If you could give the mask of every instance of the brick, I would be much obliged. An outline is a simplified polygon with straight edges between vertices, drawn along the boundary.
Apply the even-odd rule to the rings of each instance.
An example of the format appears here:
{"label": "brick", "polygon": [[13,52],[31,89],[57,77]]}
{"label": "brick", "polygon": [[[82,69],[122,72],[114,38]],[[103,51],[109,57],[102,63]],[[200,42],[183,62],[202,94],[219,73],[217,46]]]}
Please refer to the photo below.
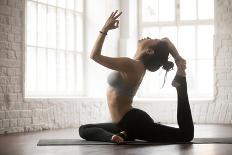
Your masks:
{"label": "brick", "polygon": [[17,74],[17,68],[7,68],[7,75],[10,76],[16,76]]}
{"label": "brick", "polygon": [[1,50],[0,51],[0,58],[6,58],[7,60],[8,56],[8,51],[3,49]]}
{"label": "brick", "polygon": [[22,41],[21,33],[20,35],[18,34],[14,36],[14,41],[17,43],[23,42]]}
{"label": "brick", "polygon": [[7,6],[4,6],[0,5],[0,14],[7,15],[11,15],[11,8]]}
{"label": "brick", "polygon": [[0,36],[0,41],[8,41],[8,37],[7,33],[2,33],[1,31]]}
{"label": "brick", "polygon": [[8,0],[8,1],[7,5],[11,7],[15,7],[16,5],[16,0]]}
{"label": "brick", "polygon": [[13,42],[14,40],[14,34],[8,34],[8,40],[9,42]]}
{"label": "brick", "polygon": [[10,119],[10,127],[17,127],[17,119]]}
{"label": "brick", "polygon": [[29,110],[22,110],[24,111],[20,111],[20,117],[24,118],[29,117]]}
{"label": "brick", "polygon": [[24,125],[31,125],[32,123],[32,122],[31,118],[25,118],[23,119],[24,121]]}
{"label": "brick", "polygon": [[17,18],[21,18],[22,16],[22,11],[19,9],[16,8],[12,9],[12,16]]}
{"label": "brick", "polygon": [[15,17],[13,17],[9,16],[8,19],[8,24],[12,26],[12,25],[16,25],[16,22]]}
{"label": "brick", "polygon": [[9,128],[10,121],[8,120],[10,119],[3,119],[3,126],[2,124],[3,128]]}
{"label": "brick", "polygon": [[20,115],[19,112],[20,111],[14,110],[10,111],[7,111],[6,114],[6,118],[9,119],[15,118],[19,118]]}
{"label": "brick", "polygon": [[23,4],[22,0],[17,0],[16,3],[16,8],[20,9],[21,11],[24,7],[23,6],[24,2]]}
{"label": "brick", "polygon": [[23,118],[19,118],[17,121],[17,126],[19,127],[23,127],[24,126],[24,122]]}
{"label": "brick", "polygon": [[4,94],[1,94],[0,92],[0,102],[5,100]]}
{"label": "brick", "polygon": [[39,118],[37,117],[32,117],[32,124],[39,124]]}
{"label": "brick", "polygon": [[0,5],[7,5],[7,0],[0,0]]}
{"label": "brick", "polygon": [[12,24],[12,32],[16,34],[21,34],[22,32],[22,28],[18,26],[13,26]]}
{"label": "brick", "polygon": [[0,67],[0,76],[6,75],[7,71],[7,68],[5,67]]}
{"label": "brick", "polygon": [[10,59],[16,59],[16,54],[14,50],[8,50],[7,54],[7,58]]}
{"label": "brick", "polygon": [[8,33],[11,32],[11,27],[5,24],[0,24],[0,32]]}
{"label": "brick", "polygon": [[15,25],[19,27],[23,26],[22,25],[22,21],[23,22],[21,18],[15,18]]}
{"label": "brick", "polygon": [[19,100],[18,99],[18,95],[16,94],[12,94],[14,93],[10,94],[7,95],[9,103],[10,102]]}
{"label": "brick", "polygon": [[218,85],[221,86],[232,86],[232,80],[220,80],[219,82],[218,80]]}
{"label": "brick", "polygon": [[0,111],[0,120],[3,119],[5,119],[5,111]]}

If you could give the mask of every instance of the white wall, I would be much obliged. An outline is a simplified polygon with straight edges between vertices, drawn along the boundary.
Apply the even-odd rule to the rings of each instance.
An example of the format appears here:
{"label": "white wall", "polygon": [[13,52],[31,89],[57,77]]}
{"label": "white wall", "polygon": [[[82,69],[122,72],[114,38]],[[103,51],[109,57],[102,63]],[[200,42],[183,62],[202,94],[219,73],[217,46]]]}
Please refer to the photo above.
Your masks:
{"label": "white wall", "polygon": [[[101,99],[82,98],[80,99],[23,99],[24,64],[24,16],[24,0],[0,0],[0,133],[23,132],[47,129],[71,127],[77,127],[81,124],[99,122],[109,121],[110,119],[105,98]],[[232,124],[232,60],[232,4],[231,0],[215,0],[215,28],[216,32],[215,37],[215,64],[214,68],[215,76],[214,82],[215,88],[215,100],[200,103],[195,101],[190,101],[194,120],[197,123],[219,123]],[[93,0],[85,0],[87,5],[86,8],[86,30],[86,49],[87,53],[86,58],[88,56],[98,32],[111,10],[121,6],[123,10],[128,3],[122,6],[125,1],[109,0],[103,0],[99,1]],[[157,121],[172,123],[176,123],[176,103],[171,101],[136,101],[135,106],[145,110]],[[123,41],[131,37],[136,39],[136,35],[132,35],[134,31],[126,28],[120,32],[116,30],[108,35],[104,48],[104,54],[116,55],[117,52],[122,53],[130,45],[130,41],[123,45]],[[90,63],[90,67],[86,69],[89,82],[87,87],[90,97],[101,95],[102,92],[96,95],[98,87],[106,88],[105,77],[106,70],[90,61],[85,62]],[[127,14],[127,19],[133,20],[133,14]],[[129,30],[128,35],[123,35],[127,30]],[[91,89],[93,85],[96,85],[95,90]],[[119,41],[119,34],[122,35]],[[132,6],[128,5],[129,9]],[[101,86],[97,85],[96,86],[99,82]]]}

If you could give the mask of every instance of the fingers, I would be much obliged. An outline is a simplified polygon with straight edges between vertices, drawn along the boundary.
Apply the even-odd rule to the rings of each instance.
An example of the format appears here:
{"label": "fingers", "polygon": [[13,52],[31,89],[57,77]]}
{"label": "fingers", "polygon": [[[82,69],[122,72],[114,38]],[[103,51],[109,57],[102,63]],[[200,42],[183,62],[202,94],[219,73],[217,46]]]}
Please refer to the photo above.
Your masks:
{"label": "fingers", "polygon": [[[119,13],[118,15],[116,15],[118,11],[117,9],[115,12],[112,12],[110,16],[111,18],[116,19],[122,14],[122,12]],[[116,15],[116,16],[115,15]]]}
{"label": "fingers", "polygon": [[118,29],[119,24],[119,20],[116,20],[114,25],[116,29],[117,27]]}
{"label": "fingers", "polygon": [[123,13],[121,12],[116,16],[113,18],[116,19]]}

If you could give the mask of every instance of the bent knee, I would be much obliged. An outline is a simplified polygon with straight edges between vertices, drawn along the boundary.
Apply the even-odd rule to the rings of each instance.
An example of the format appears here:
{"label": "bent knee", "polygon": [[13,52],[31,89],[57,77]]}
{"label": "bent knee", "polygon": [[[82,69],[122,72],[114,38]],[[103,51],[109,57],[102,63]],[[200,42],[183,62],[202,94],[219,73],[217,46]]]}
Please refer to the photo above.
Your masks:
{"label": "bent knee", "polygon": [[194,130],[193,132],[185,133],[183,137],[184,142],[189,142],[193,140],[194,136]]}
{"label": "bent knee", "polygon": [[79,134],[81,138],[86,139],[86,129],[90,127],[90,125],[88,124],[84,125],[81,125],[79,128]]}

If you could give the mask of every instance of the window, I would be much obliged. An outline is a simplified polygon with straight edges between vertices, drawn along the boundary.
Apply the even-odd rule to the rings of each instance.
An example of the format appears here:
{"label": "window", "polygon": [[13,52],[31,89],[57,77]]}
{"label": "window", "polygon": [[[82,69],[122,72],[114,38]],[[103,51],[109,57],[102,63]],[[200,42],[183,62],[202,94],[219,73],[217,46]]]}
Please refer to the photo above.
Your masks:
{"label": "window", "polygon": [[[214,0],[140,0],[139,17],[139,37],[150,37],[157,38],[168,37],[175,45],[180,53],[187,61],[187,73],[189,93],[190,97],[197,98],[210,98],[213,94],[213,45],[214,23]],[[168,73],[167,82],[163,89],[161,89],[165,71],[160,71],[147,75],[142,86],[142,90],[138,94],[138,96],[147,97],[157,96],[164,97],[174,97],[175,93],[171,88],[170,84],[175,74],[175,70]]]}
{"label": "window", "polygon": [[83,43],[83,0],[27,0],[26,3],[27,10],[26,11],[26,55],[25,72],[26,70],[25,79],[25,97],[65,97],[79,95],[83,94],[84,85],[83,84]]}

